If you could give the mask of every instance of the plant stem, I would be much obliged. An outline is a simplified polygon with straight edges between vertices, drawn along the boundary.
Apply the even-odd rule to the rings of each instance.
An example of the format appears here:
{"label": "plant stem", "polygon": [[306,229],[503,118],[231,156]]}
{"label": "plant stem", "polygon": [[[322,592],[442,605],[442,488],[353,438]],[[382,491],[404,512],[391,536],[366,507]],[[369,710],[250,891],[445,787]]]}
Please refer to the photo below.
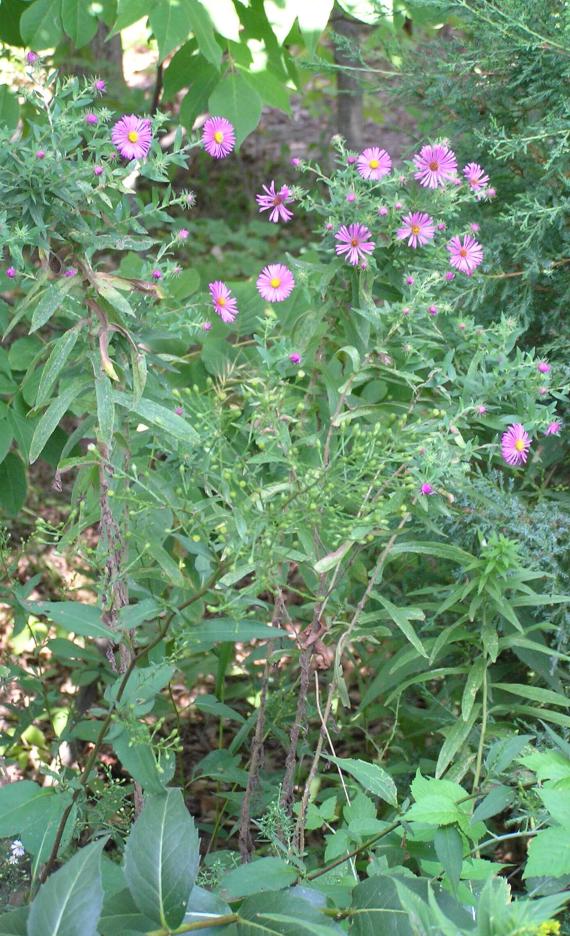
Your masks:
{"label": "plant stem", "polygon": [[477,754],[476,767],[473,782],[472,791],[476,792],[479,786],[482,766],[482,762],[487,723],[488,716],[487,681],[487,667],[485,667],[482,686],[483,690],[483,704],[481,730]]}

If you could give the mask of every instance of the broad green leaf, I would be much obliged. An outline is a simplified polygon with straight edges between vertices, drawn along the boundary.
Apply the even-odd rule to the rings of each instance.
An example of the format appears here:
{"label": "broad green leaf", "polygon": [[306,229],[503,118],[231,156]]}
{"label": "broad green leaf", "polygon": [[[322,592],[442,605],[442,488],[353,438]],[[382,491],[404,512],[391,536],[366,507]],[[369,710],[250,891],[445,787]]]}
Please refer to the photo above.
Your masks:
{"label": "broad green leaf", "polygon": [[20,780],[0,787],[0,838],[20,835],[24,829],[49,812],[51,808],[49,801],[55,795],[53,789],[41,787],[37,784],[28,780]]}
{"label": "broad green leaf", "polygon": [[50,404],[38,422],[34,431],[30,445],[29,460],[30,464],[34,463],[40,455],[48,441],[73,402],[86,386],[85,381],[75,381],[63,391]]}
{"label": "broad green leaf", "polygon": [[[191,25],[191,29],[195,36],[201,53],[209,62],[219,70],[222,59],[222,49],[216,40],[214,31],[210,17],[206,10],[199,0],[185,0],[188,8],[188,14]],[[222,116],[227,116],[220,112],[218,113]],[[217,4],[218,0],[214,0]]]}
{"label": "broad green leaf", "polygon": [[101,609],[97,606],[71,602],[27,602],[25,606],[26,610],[35,615],[47,615],[54,623],[68,631],[79,635],[93,638],[97,637],[115,640],[116,636],[113,630],[101,623]]}
{"label": "broad green leaf", "polygon": [[43,368],[36,396],[35,405],[37,408],[46,401],[50,394],[52,388],[63,368],[70,354],[74,347],[79,335],[79,330],[75,327],[70,329],[54,342],[49,356]]}
{"label": "broad green leaf", "polygon": [[159,61],[162,62],[173,50],[184,42],[192,30],[191,5],[191,0],[159,0],[158,4],[152,7],[149,14],[149,21],[159,48]]}
{"label": "broad green leaf", "polygon": [[[230,907],[216,895],[195,884],[192,890],[183,923],[186,924],[203,922],[204,918],[214,918],[222,916],[226,916],[232,912]],[[239,936],[234,926],[226,926],[222,927],[214,925],[198,929],[199,936],[235,936]]]}
{"label": "broad green leaf", "polygon": [[146,738],[138,736],[136,741],[132,741],[128,730],[124,729],[118,736],[113,738],[112,745],[116,754],[124,768],[136,782],[140,784],[145,794],[166,795],[166,785],[172,778],[175,767],[175,760],[173,752],[169,751],[158,762],[153,750],[150,735]]}
{"label": "broad green leaf", "polygon": [[99,930],[102,936],[125,936],[125,934],[143,934],[151,931],[156,927],[152,920],[140,913],[129,891],[126,889],[105,898],[99,924]]}
{"label": "broad green leaf", "polygon": [[566,757],[560,751],[533,751],[532,753],[520,758],[520,762],[526,767],[536,773],[539,781],[550,780],[562,780],[570,778],[570,759]]}
{"label": "broad green leaf", "polygon": [[463,855],[463,848],[461,835],[455,826],[445,826],[437,831],[434,838],[434,845],[437,856],[442,866],[453,886],[456,887],[459,882],[461,874]]}
{"label": "broad green leaf", "polygon": [[194,821],[189,814],[179,789],[169,789],[163,796],[148,796],[142,811],[131,831],[125,849],[125,876],[132,896],[140,912],[165,929],[174,929],[182,922],[198,869],[199,859],[199,841]]}
{"label": "broad green leaf", "polygon": [[[170,682],[175,671],[175,667],[171,664],[164,662],[136,668],[132,672],[124,692],[121,698],[121,704],[134,705],[140,704],[154,698],[158,692]],[[122,675],[105,690],[105,698],[113,703],[116,699],[118,690],[122,682]]]}
{"label": "broad green leaf", "polygon": [[239,42],[240,38],[240,21],[232,0],[197,0],[205,9],[215,29],[219,34],[228,39]]}
{"label": "broad green leaf", "polygon": [[[411,927],[407,911],[402,905],[394,878],[387,874],[376,874],[356,885],[352,893],[352,907],[356,910],[350,932],[352,936],[414,936],[414,932]],[[424,882],[417,882],[425,886]]]}
{"label": "broad green leaf", "polygon": [[555,787],[549,786],[539,790],[539,794],[545,806],[557,824],[565,828],[565,833],[570,835],[570,779],[558,781]]}
{"label": "broad green leaf", "polygon": [[[183,88],[191,84],[192,80],[193,70],[196,60],[200,57],[197,53],[197,42],[193,37],[181,47],[172,58],[164,72],[163,91],[163,100],[170,100]],[[217,81],[219,77],[219,72],[203,60],[207,67],[212,67]]]}
{"label": "broad green leaf", "polygon": [[257,127],[261,116],[262,105],[261,98],[242,72],[235,72],[224,77],[218,84],[210,96],[209,101],[209,110],[212,115],[225,117],[234,125],[236,133],[236,144],[238,148],[246,137]]}
{"label": "broad green leaf", "polygon": [[570,874],[570,836],[567,830],[563,831],[559,828],[551,828],[539,832],[536,837],[529,841],[528,850],[528,858],[523,875],[525,879],[537,877],[548,877],[557,878]]}
{"label": "broad green leaf", "polygon": [[218,701],[215,696],[209,695],[200,695],[196,698],[195,707],[204,712],[215,716],[221,718],[238,721],[243,723],[245,720],[241,714],[227,705]]}
{"label": "broad green leaf", "polygon": [[142,399],[136,402],[127,394],[114,390],[113,397],[114,401],[120,405],[135,412],[144,422],[154,426],[170,435],[174,438],[187,444],[196,444],[199,438],[195,429],[186,421],[171,410],[162,405],[147,399]]}
{"label": "broad green leaf", "polygon": [[0,124],[11,130],[15,130],[17,126],[19,117],[19,106],[18,101],[8,85],[0,84]]}
{"label": "broad green leaf", "polygon": [[7,420],[0,420],[0,463],[3,462],[10,449],[13,438],[13,431],[10,424]]}
{"label": "broad green leaf", "polygon": [[343,931],[338,924],[324,916],[319,909],[290,891],[278,891],[253,895],[243,903],[239,910],[240,922],[238,928],[239,936],[311,936],[342,936]]}
{"label": "broad green leaf", "polygon": [[113,27],[114,34],[122,30],[141,19],[145,18],[149,14],[156,4],[157,0],[117,0],[117,17]]}
{"label": "broad green leaf", "polygon": [[81,849],[64,866],[54,873],[40,889],[31,906],[28,921],[28,936],[97,936],[97,926],[103,902],[103,894],[100,865],[102,850],[106,841],[100,840]]}
{"label": "broad green leaf", "polygon": [[494,683],[494,688],[508,692],[518,696],[525,701],[529,699],[541,703],[552,705],[552,704],[567,708],[570,708],[570,699],[556,692],[538,687],[524,684],[510,683]]}
{"label": "broad green leaf", "polygon": [[23,14],[20,20],[20,29],[24,40],[27,45],[36,50],[43,50],[56,46],[62,37],[63,32],[60,12],[61,0],[34,0]]}
{"label": "broad green leaf", "polygon": [[245,897],[265,891],[270,891],[288,887],[293,884],[297,877],[297,871],[280,857],[263,857],[243,865],[231,871],[224,876],[220,884],[220,890],[223,896],[229,899],[240,897]]}
{"label": "broad green leaf", "polygon": [[10,516],[16,516],[25,502],[27,494],[27,478],[26,469],[20,457],[14,453],[9,453],[0,463],[0,508]]}
{"label": "broad green leaf", "polygon": [[378,592],[374,590],[373,594],[375,599],[380,602],[396,625],[421,656],[428,658],[429,656],[422,643],[416,634],[412,624],[410,622],[410,618],[424,617],[423,613],[416,608],[399,608]]}
{"label": "broad green leaf", "polygon": [[95,13],[90,11],[90,5],[84,0],[62,0],[61,12],[63,27],[66,33],[71,39],[75,46],[79,49],[85,46],[93,39],[98,27],[98,22]]}
{"label": "broad green leaf", "polygon": [[337,765],[341,770],[349,773],[367,790],[392,805],[397,807],[397,790],[394,782],[387,772],[378,765],[369,763],[359,759],[341,758],[328,755],[327,758]]}
{"label": "broad green leaf", "polygon": [[0,936],[27,936],[27,920],[29,912],[29,907],[25,906],[1,915],[0,918]]}
{"label": "broad green leaf", "polygon": [[495,787],[483,798],[474,811],[472,819],[475,822],[483,821],[504,811],[512,802],[515,797],[515,791],[509,787],[500,785]]}

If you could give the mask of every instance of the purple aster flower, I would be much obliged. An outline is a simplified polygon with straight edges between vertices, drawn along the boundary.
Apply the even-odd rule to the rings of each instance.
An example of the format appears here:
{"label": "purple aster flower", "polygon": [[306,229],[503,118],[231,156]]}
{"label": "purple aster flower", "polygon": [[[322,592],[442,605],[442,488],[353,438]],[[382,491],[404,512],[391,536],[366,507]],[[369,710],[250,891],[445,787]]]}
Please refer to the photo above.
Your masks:
{"label": "purple aster flower", "polygon": [[350,203],[354,202],[356,199],[356,194],[353,192],[348,192],[346,196],[346,201]]}
{"label": "purple aster flower", "polygon": [[290,362],[296,365],[302,364],[301,363],[302,358],[300,354],[296,352],[290,354],[289,357]]}
{"label": "purple aster flower", "polygon": [[182,416],[184,411],[182,406],[179,405],[175,407],[174,411],[176,415],[181,416]]}
{"label": "purple aster flower", "polygon": [[8,278],[12,279],[16,277],[17,273],[16,269],[12,266],[11,266],[6,269],[5,274]]}
{"label": "purple aster flower", "polygon": [[347,159],[348,166],[349,165],[354,165],[357,161],[358,157],[355,155],[349,155]]}
{"label": "purple aster flower", "polygon": [[546,396],[549,392],[549,388],[545,387],[546,386],[542,386],[538,388],[538,393],[542,396]]}
{"label": "purple aster flower", "polygon": [[366,255],[372,253],[375,247],[375,243],[371,240],[372,234],[366,226],[359,224],[352,224],[348,226],[342,225],[335,235],[335,239],[340,242],[336,245],[336,252],[339,256],[344,255],[347,261],[355,267]]}
{"label": "purple aster flower", "polygon": [[98,123],[98,117],[94,112],[90,112],[85,115],[85,121],[88,125],[92,126],[96,126]]}
{"label": "purple aster flower", "polygon": [[208,321],[204,321],[201,326],[201,327],[203,331],[207,331],[211,330],[212,326],[212,323]]}
{"label": "purple aster flower", "polygon": [[401,240],[408,239],[408,245],[414,248],[425,245],[428,241],[434,237],[435,230],[433,220],[428,214],[420,212],[415,212],[407,215],[402,218],[402,222],[403,226],[397,231],[397,239]]}
{"label": "purple aster flower", "polygon": [[282,264],[270,264],[263,269],[258,277],[256,284],[258,291],[264,300],[271,302],[277,302],[284,301],[291,293],[295,285],[295,281],[293,275],[289,269]]}
{"label": "purple aster flower", "polygon": [[445,231],[447,226],[446,226],[445,222],[439,222],[437,225],[437,230],[440,231]]}
{"label": "purple aster flower", "polygon": [[102,94],[106,93],[107,88],[105,80],[101,79],[96,79],[93,83],[93,88],[97,93]]}
{"label": "purple aster flower", "polygon": [[487,408],[486,406],[481,404],[482,405],[477,406],[477,412],[479,415],[483,415],[487,413]]}
{"label": "purple aster flower", "polygon": [[463,174],[472,190],[478,190],[486,186],[489,181],[489,177],[481,166],[474,162],[470,162],[463,169]]}
{"label": "purple aster flower", "polygon": [[421,485],[420,491],[422,495],[431,495],[435,493],[433,488],[432,485],[426,482]]}
{"label": "purple aster flower", "polygon": [[380,206],[378,209],[378,214],[380,217],[384,217],[388,215],[388,208],[385,206]]}
{"label": "purple aster flower", "polygon": [[377,147],[366,148],[358,157],[357,162],[357,169],[362,178],[375,181],[379,180],[390,173],[392,166],[391,158],[385,150]]}
{"label": "purple aster flower", "polygon": [[485,190],[484,194],[487,199],[492,199],[496,197],[496,192],[495,188],[491,187],[489,187]]}
{"label": "purple aster flower", "polygon": [[434,189],[445,185],[446,181],[454,177],[457,170],[457,163],[455,155],[447,146],[441,144],[422,146],[419,154],[413,157],[416,168],[414,178],[419,181],[422,186]]}
{"label": "purple aster flower", "polygon": [[27,52],[26,56],[26,60],[29,65],[33,65],[37,62],[39,58],[38,54],[34,51],[31,50]]}
{"label": "purple aster flower", "polygon": [[434,316],[438,314],[438,308],[436,305],[432,305],[428,307],[428,313],[433,316]]}
{"label": "purple aster flower", "polygon": [[161,279],[162,277],[162,272],[158,269],[154,269],[151,274],[152,278],[157,281]]}
{"label": "purple aster flower", "polygon": [[408,307],[403,307],[402,310],[402,315],[407,316],[410,314],[410,308]]}
{"label": "purple aster flower", "polygon": [[256,200],[259,207],[259,212],[270,211],[269,220],[276,223],[280,220],[287,222],[293,217],[293,212],[286,208],[286,204],[292,202],[293,198],[287,185],[283,185],[277,193],[275,189],[275,183],[273,180],[269,187],[265,185],[262,186],[266,194],[256,194]]}
{"label": "purple aster flower", "polygon": [[218,159],[227,157],[231,153],[235,146],[235,131],[233,126],[226,118],[215,116],[207,119],[203,127],[202,134],[202,142],[207,153],[214,158]]}
{"label": "purple aster flower", "polygon": [[188,229],[182,228],[178,231],[177,237],[181,240],[185,241],[184,240],[188,239],[190,233]]}
{"label": "purple aster flower", "polygon": [[531,441],[522,424],[517,423],[510,426],[502,436],[501,442],[502,456],[507,463],[514,466],[526,463]]}
{"label": "purple aster flower", "polygon": [[447,248],[450,254],[450,261],[451,265],[468,276],[471,276],[475,270],[481,263],[483,259],[483,250],[480,244],[474,238],[469,235],[465,235],[463,240],[457,236],[453,237],[447,244]]}
{"label": "purple aster flower", "polygon": [[551,366],[545,361],[539,361],[537,364],[537,371],[543,374],[549,373],[551,370]]}
{"label": "purple aster flower", "polygon": [[475,233],[479,232],[480,228],[480,226],[477,222],[473,222],[469,225],[471,232]]}
{"label": "purple aster flower", "polygon": [[394,208],[397,210],[401,210],[403,206],[403,205],[400,201],[396,201],[394,205]]}
{"label": "purple aster flower", "polygon": [[455,277],[455,273],[451,271],[447,271],[444,273],[444,277],[445,281],[449,282],[453,281]]}
{"label": "purple aster flower", "polygon": [[408,285],[413,285],[415,281],[413,276],[411,275],[407,275],[405,278],[405,283]]}
{"label": "purple aster flower", "polygon": [[128,115],[121,118],[113,127],[111,137],[114,145],[122,157],[129,160],[146,158],[150,149],[152,141],[152,130],[150,120],[133,115]]}
{"label": "purple aster flower", "polygon": [[97,166],[94,166],[93,171],[94,175],[98,177],[102,175],[104,171],[103,167],[99,165],[95,165]]}
{"label": "purple aster flower", "polygon": [[75,267],[70,267],[65,270],[63,275],[68,278],[72,278],[76,276],[78,271]]}
{"label": "purple aster flower", "polygon": [[290,159],[290,163],[293,167],[298,168],[301,164],[301,159],[297,157],[293,157]]}
{"label": "purple aster flower", "polygon": [[549,436],[553,435],[558,436],[562,428],[562,422],[559,420],[554,420],[550,422],[545,430],[545,435]]}
{"label": "purple aster flower", "polygon": [[36,158],[42,160],[44,159],[46,154],[45,151],[41,150],[36,151]]}
{"label": "purple aster flower", "polygon": [[209,284],[209,288],[214,309],[224,323],[233,323],[238,313],[237,300],[233,297],[228,287],[221,281],[215,281]]}
{"label": "purple aster flower", "polygon": [[327,224],[326,222],[325,229],[328,231],[332,231],[333,229],[333,224],[329,222]]}
{"label": "purple aster flower", "polygon": [[368,268],[368,262],[365,260],[364,260],[360,262],[360,269],[363,269],[361,270],[366,271]]}

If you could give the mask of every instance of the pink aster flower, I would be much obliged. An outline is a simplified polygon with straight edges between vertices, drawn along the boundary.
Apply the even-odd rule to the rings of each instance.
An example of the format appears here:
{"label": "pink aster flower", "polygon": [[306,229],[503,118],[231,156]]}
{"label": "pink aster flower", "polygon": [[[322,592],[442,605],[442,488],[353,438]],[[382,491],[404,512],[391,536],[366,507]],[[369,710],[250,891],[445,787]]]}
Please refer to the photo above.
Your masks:
{"label": "pink aster flower", "polygon": [[146,158],[150,149],[152,141],[152,130],[150,121],[134,115],[129,115],[121,118],[114,126],[112,130],[112,142],[122,157],[129,160]]}
{"label": "pink aster flower", "polygon": [[158,269],[154,269],[151,274],[151,277],[155,280],[159,281],[162,277],[162,272]]}
{"label": "pink aster flower", "polygon": [[428,214],[420,212],[414,212],[407,215],[402,218],[402,222],[403,226],[397,231],[397,239],[402,240],[407,239],[408,245],[414,248],[425,245],[428,241],[434,237],[435,230],[433,220]]}
{"label": "pink aster flower", "polygon": [[233,323],[238,313],[237,300],[233,297],[228,287],[221,281],[215,281],[209,284],[209,288],[213,305],[215,311],[225,323]]}
{"label": "pink aster flower", "polygon": [[476,410],[479,415],[483,415],[487,413],[487,408],[486,406],[481,404],[482,405],[477,406]]}
{"label": "pink aster flower", "polygon": [[484,194],[487,199],[492,199],[496,197],[496,192],[495,188],[491,187],[490,187],[485,190]]}
{"label": "pink aster flower", "polygon": [[298,168],[301,164],[301,159],[297,157],[293,157],[290,159],[290,163],[294,168]]}
{"label": "pink aster flower", "polygon": [[98,123],[98,117],[94,112],[90,112],[85,115],[85,121],[88,125],[92,126],[96,126]]}
{"label": "pink aster flower", "polygon": [[377,147],[366,148],[358,157],[357,162],[357,169],[362,178],[375,181],[379,180],[390,173],[392,166],[391,158],[385,150]]}
{"label": "pink aster flower", "polygon": [[346,196],[346,201],[350,203],[354,202],[356,199],[356,194],[353,192],[348,192]]}
{"label": "pink aster flower", "polygon": [[371,239],[371,233],[366,226],[359,224],[352,224],[348,226],[342,225],[335,235],[335,239],[340,242],[336,245],[336,252],[339,256],[344,255],[347,261],[355,267],[366,255],[372,253],[375,247],[375,243]]}
{"label": "pink aster flower", "polygon": [[347,159],[348,166],[349,165],[354,165],[357,161],[358,157],[355,155],[349,155]]}
{"label": "pink aster flower", "polygon": [[545,435],[549,436],[553,435],[558,436],[560,433],[563,424],[559,420],[555,420],[550,422],[545,430]]}
{"label": "pink aster flower", "polygon": [[211,330],[212,326],[212,323],[208,321],[204,321],[201,326],[202,330],[207,332],[207,331]]}
{"label": "pink aster flower", "polygon": [[538,388],[538,392],[541,396],[545,396],[549,393],[549,389],[544,386],[542,386]]}
{"label": "pink aster flower", "polygon": [[290,353],[289,358],[290,362],[296,365],[300,364],[302,359],[300,354],[296,352],[295,352],[291,354]]}
{"label": "pink aster flower", "polygon": [[447,226],[446,226],[445,222],[439,222],[436,227],[438,231],[445,231]]}
{"label": "pink aster flower", "polygon": [[480,225],[476,222],[472,222],[469,226],[470,230],[474,233],[478,233],[480,229]]}
{"label": "pink aster flower", "polygon": [[276,223],[280,220],[287,222],[293,217],[293,212],[286,207],[286,204],[292,202],[293,198],[287,185],[283,185],[278,192],[275,189],[275,183],[273,180],[269,187],[265,185],[262,186],[266,194],[256,194],[256,200],[259,207],[259,212],[270,211],[269,220]]}
{"label": "pink aster flower", "polygon": [[282,264],[270,264],[263,269],[258,277],[256,284],[258,291],[264,300],[271,302],[281,302],[288,298],[296,284],[293,275],[289,269]]}
{"label": "pink aster flower", "polygon": [[450,254],[450,261],[451,265],[468,276],[471,276],[475,270],[481,263],[483,259],[483,250],[480,244],[471,235],[465,235],[463,239],[457,236],[453,237],[447,244],[447,248]]}
{"label": "pink aster flower", "polygon": [[402,310],[402,315],[407,316],[410,314],[410,308],[408,307],[403,307]]}
{"label": "pink aster flower", "polygon": [[395,210],[401,210],[403,206],[403,205],[400,201],[396,201],[394,205]]}
{"label": "pink aster flower", "polygon": [[65,270],[63,275],[67,278],[72,278],[76,276],[78,271],[75,267],[70,267]]}
{"label": "pink aster flower", "polygon": [[176,406],[174,410],[175,414],[179,416],[182,416],[184,411],[182,406],[178,405],[180,406]]}
{"label": "pink aster flower", "polygon": [[37,150],[35,156],[36,154],[36,158],[42,160],[44,159],[46,154],[45,151],[41,150]]}
{"label": "pink aster flower", "polygon": [[436,316],[438,313],[438,308],[436,305],[432,305],[428,307],[428,313],[433,316]]}
{"label": "pink aster flower", "polygon": [[333,224],[329,222],[327,222],[325,226],[325,230],[328,231],[332,231],[333,229]]}
{"label": "pink aster flower", "polygon": [[453,281],[455,277],[455,273],[451,271],[447,271],[444,273],[444,277],[445,281],[449,282]]}
{"label": "pink aster flower", "polygon": [[204,125],[202,133],[202,142],[207,153],[214,158],[218,159],[227,157],[231,153],[235,146],[235,131],[233,126],[226,118],[215,116],[207,119]]}
{"label": "pink aster flower", "polygon": [[413,285],[415,281],[413,276],[411,275],[407,275],[405,278],[405,283],[408,285]]}
{"label": "pink aster flower", "polygon": [[474,162],[470,162],[463,169],[463,174],[472,190],[478,190],[486,186],[489,181],[489,177],[481,166]]}
{"label": "pink aster flower", "polygon": [[96,79],[93,83],[93,88],[97,93],[102,94],[106,93],[107,87],[106,89],[106,84],[105,80],[101,79]]}
{"label": "pink aster flower", "polygon": [[16,277],[17,273],[16,269],[12,266],[11,266],[6,269],[5,274],[8,278],[12,279]]}
{"label": "pink aster flower", "polygon": [[436,188],[442,186],[456,175],[457,165],[455,154],[446,146],[441,144],[431,145],[422,146],[419,154],[413,157],[417,172],[413,176],[423,187]]}
{"label": "pink aster flower", "polygon": [[37,53],[31,50],[26,54],[26,60],[29,65],[33,65],[38,61],[39,57]]}
{"label": "pink aster flower", "polygon": [[421,485],[420,491],[422,495],[427,495],[425,496],[431,495],[435,493],[433,488],[432,485],[426,482]]}
{"label": "pink aster flower", "polygon": [[97,166],[94,166],[93,171],[94,175],[98,177],[102,175],[104,171],[103,167],[99,165],[95,165]]}
{"label": "pink aster flower", "polygon": [[515,466],[526,463],[528,453],[531,443],[530,437],[522,424],[517,423],[512,425],[503,433],[501,441],[502,457],[509,465]]}
{"label": "pink aster flower", "polygon": [[551,369],[551,366],[545,361],[539,361],[537,364],[537,371],[543,374],[549,373]]}
{"label": "pink aster flower", "polygon": [[184,228],[181,228],[178,232],[177,237],[181,240],[186,240],[189,236],[189,230]]}
{"label": "pink aster flower", "polygon": [[384,217],[388,215],[388,208],[385,206],[380,206],[378,209],[378,214],[380,217]]}

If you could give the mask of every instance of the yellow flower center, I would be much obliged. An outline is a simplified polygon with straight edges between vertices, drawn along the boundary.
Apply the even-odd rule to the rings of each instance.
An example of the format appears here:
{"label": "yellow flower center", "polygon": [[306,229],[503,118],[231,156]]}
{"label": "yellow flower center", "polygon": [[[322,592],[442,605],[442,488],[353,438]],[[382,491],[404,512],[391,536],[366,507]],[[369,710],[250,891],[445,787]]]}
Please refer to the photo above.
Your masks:
{"label": "yellow flower center", "polygon": [[411,230],[412,234],[417,235],[419,234],[421,229],[419,225],[415,224],[416,225],[412,225]]}
{"label": "yellow flower center", "polygon": [[379,166],[379,161],[375,159],[373,159],[369,161],[369,167],[372,169],[377,169]]}
{"label": "yellow flower center", "polygon": [[220,296],[217,300],[217,304],[222,307],[224,307],[226,304],[226,299],[222,296]]}
{"label": "yellow flower center", "polygon": [[357,247],[359,243],[357,239],[356,238],[352,238],[350,243],[352,247]]}
{"label": "yellow flower center", "polygon": [[437,171],[439,168],[439,164],[437,161],[433,161],[429,163],[429,169],[432,171]]}
{"label": "yellow flower center", "polygon": [[137,131],[131,130],[128,134],[128,139],[131,143],[135,143],[139,140],[139,135]]}
{"label": "yellow flower center", "polygon": [[214,132],[214,140],[219,144],[223,143],[224,137],[223,132],[219,130]]}
{"label": "yellow flower center", "polygon": [[273,277],[270,281],[270,286],[275,289],[277,289],[281,284],[281,279],[277,277]]}
{"label": "yellow flower center", "polygon": [[524,441],[521,439],[517,439],[514,446],[517,451],[520,452],[524,451],[525,445]]}
{"label": "yellow flower center", "polygon": [[465,248],[461,248],[459,251],[459,256],[462,256],[460,257],[465,258],[467,255],[467,251]]}

